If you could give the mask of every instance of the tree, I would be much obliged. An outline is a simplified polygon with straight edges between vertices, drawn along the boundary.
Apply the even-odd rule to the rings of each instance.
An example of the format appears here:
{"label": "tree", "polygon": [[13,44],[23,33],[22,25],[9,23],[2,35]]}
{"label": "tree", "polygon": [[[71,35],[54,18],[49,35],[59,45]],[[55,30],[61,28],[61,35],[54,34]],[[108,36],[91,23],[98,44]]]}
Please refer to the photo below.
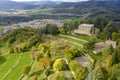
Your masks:
{"label": "tree", "polygon": [[92,80],[109,80],[105,78],[107,77],[106,74],[106,73],[102,67],[98,66],[94,68],[93,73]]}
{"label": "tree", "polygon": [[109,55],[111,55],[114,51],[113,47],[112,46],[112,45],[105,47],[102,52],[103,57],[105,58]]}
{"label": "tree", "polygon": [[29,47],[33,46],[40,42],[37,35],[33,35],[35,36],[31,36],[28,40]]}
{"label": "tree", "polygon": [[10,39],[9,37],[8,44],[9,45],[15,42],[16,39],[14,37],[11,37]]}
{"label": "tree", "polygon": [[64,72],[57,72],[59,73],[55,73],[54,78],[53,80],[67,80],[66,76],[65,76]]}
{"label": "tree", "polygon": [[96,29],[95,32],[95,37],[98,38],[100,33],[100,29]]}
{"label": "tree", "polygon": [[115,41],[120,38],[120,33],[113,32],[112,35],[112,40],[116,40]]}
{"label": "tree", "polygon": [[73,71],[74,71],[80,66],[79,62],[78,62],[74,60],[72,60],[69,64],[70,69]]}
{"label": "tree", "polygon": [[107,67],[111,67],[113,62],[112,59],[112,55],[108,55],[105,60],[106,63],[105,63]]}
{"label": "tree", "polygon": [[73,57],[72,53],[67,52],[65,55],[66,59],[69,61],[73,60],[74,56]]}
{"label": "tree", "polygon": [[60,34],[65,34],[66,33],[64,28],[60,28],[59,30]]}
{"label": "tree", "polygon": [[114,65],[110,76],[110,80],[120,80],[120,63],[119,63],[115,65]]}
{"label": "tree", "polygon": [[89,67],[86,69],[88,69],[88,73],[86,78],[84,79],[87,80],[92,80],[93,74],[92,76],[93,72],[92,72],[94,67],[93,64],[91,64],[87,66]]}
{"label": "tree", "polygon": [[30,80],[38,80],[36,75],[35,75],[31,77],[30,76]]}
{"label": "tree", "polygon": [[54,35],[58,33],[58,29],[57,25],[55,25],[47,24],[46,26],[46,30],[47,34],[49,34]]}
{"label": "tree", "polygon": [[84,44],[84,49],[89,50],[93,50],[95,42],[96,41],[91,40],[93,41],[88,41],[88,42]]}
{"label": "tree", "polygon": [[78,80],[84,80],[87,75],[87,69],[84,67],[78,67],[77,69],[76,67],[75,74],[75,79]]}
{"label": "tree", "polygon": [[118,45],[118,47],[116,49],[116,56],[117,62],[120,62],[120,45]]}
{"label": "tree", "polygon": [[116,53],[118,52],[114,51],[112,54],[112,58],[111,58],[109,66],[113,66],[116,62]]}
{"label": "tree", "polygon": [[69,62],[70,61],[74,58],[77,57],[79,57],[80,56],[82,52],[79,48],[73,47],[69,48],[71,49],[66,50],[65,56]]}
{"label": "tree", "polygon": [[60,58],[58,59],[54,62],[53,67],[55,71],[60,71],[65,69],[67,65],[66,66],[66,62],[62,59]]}
{"label": "tree", "polygon": [[45,57],[49,58],[51,56],[50,53],[50,47],[46,44],[40,44],[39,47],[40,51],[44,56]]}
{"label": "tree", "polygon": [[103,30],[106,26],[108,22],[108,20],[106,18],[102,17],[98,17],[94,19],[94,23],[96,27],[100,29],[100,31],[104,31]]}
{"label": "tree", "polygon": [[30,55],[33,60],[37,59],[37,61],[40,61],[38,60],[44,56],[42,55],[44,54],[40,53],[39,49],[38,49],[34,46],[31,48]]}
{"label": "tree", "polygon": [[26,75],[28,75],[31,69],[32,68],[28,65],[25,65],[23,68],[23,73]]}
{"label": "tree", "polygon": [[41,58],[39,61],[39,66],[41,70],[45,70],[46,68],[50,67],[50,64],[51,62],[49,58]]}
{"label": "tree", "polygon": [[111,39],[112,37],[112,33],[114,32],[118,32],[119,29],[115,26],[114,27],[114,23],[113,22],[109,22],[105,28],[104,32],[106,33],[107,37],[107,39]]}

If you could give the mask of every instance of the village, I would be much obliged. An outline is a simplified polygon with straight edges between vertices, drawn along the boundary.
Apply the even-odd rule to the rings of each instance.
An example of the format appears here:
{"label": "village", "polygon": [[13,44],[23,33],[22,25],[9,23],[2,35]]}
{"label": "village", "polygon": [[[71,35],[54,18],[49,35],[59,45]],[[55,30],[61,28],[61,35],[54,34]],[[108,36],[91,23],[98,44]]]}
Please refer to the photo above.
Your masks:
{"label": "village", "polygon": [[[93,65],[95,62],[95,61],[99,60],[99,58],[97,58],[95,57],[101,55],[100,59],[103,56],[102,55],[103,50],[107,47],[110,46],[111,46],[115,49],[117,46],[117,42],[112,40],[99,41],[95,43],[93,49],[89,50],[92,51],[92,55],[85,49],[84,48],[85,44],[88,43],[90,38],[95,35],[96,30],[96,26],[95,28],[94,24],[80,24],[77,28],[72,31],[72,33],[64,34],[61,33],[56,36],[55,37],[59,39],[60,39],[60,43],[62,40],[66,43],[68,43],[72,45],[72,46],[74,45],[78,47],[79,48],[84,51],[85,50],[85,52],[79,53],[80,55],[76,57],[74,55],[74,59],[71,59],[76,61],[78,62],[80,66],[85,67],[92,63]],[[64,23],[63,23],[59,20],[49,19],[45,19],[43,20],[36,20],[28,22],[23,22],[16,24],[15,24],[8,26],[2,28],[4,29],[1,29],[1,35],[11,31],[15,29],[23,28],[27,27],[31,27],[35,29],[43,28],[48,24],[56,25],[58,28],[62,29],[64,25]],[[69,65],[69,57],[71,56],[68,56],[74,53],[69,53],[71,54],[65,55],[66,56],[61,58],[61,59],[66,62],[67,65]],[[66,70],[64,70],[66,77],[68,80],[72,80],[70,72]],[[77,74],[74,72],[75,71],[71,69],[71,72],[74,77]],[[38,53],[34,53],[35,56],[39,54]],[[4,53],[1,51],[0,51],[0,52]],[[92,47],[91,45],[90,47]]]}
{"label": "village", "polygon": [[14,29],[19,28],[29,27],[36,28],[42,28],[46,26],[48,24],[56,25],[58,27],[63,27],[64,24],[59,20],[51,19],[45,19],[43,20],[35,20],[27,22],[19,22],[21,23],[14,24],[7,26],[1,27],[4,29],[1,29],[1,31],[0,35],[3,33],[5,33]]}

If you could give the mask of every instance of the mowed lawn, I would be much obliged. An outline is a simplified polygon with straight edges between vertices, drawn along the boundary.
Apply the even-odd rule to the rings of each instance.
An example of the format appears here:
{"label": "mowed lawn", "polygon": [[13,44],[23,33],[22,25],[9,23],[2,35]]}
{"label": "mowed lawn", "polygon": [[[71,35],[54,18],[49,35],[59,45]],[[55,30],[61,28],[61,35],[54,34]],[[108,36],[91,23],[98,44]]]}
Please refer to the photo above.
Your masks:
{"label": "mowed lawn", "polygon": [[[90,40],[91,36],[84,35],[80,34],[65,34],[65,35],[73,37],[80,39],[82,39],[88,41]],[[96,39],[96,42],[104,42],[105,40],[100,39]]]}
{"label": "mowed lawn", "polygon": [[85,42],[78,40],[77,40],[70,38],[59,35],[56,35],[57,38],[63,39],[73,42],[77,43],[82,45],[86,43]]}
{"label": "mowed lawn", "polygon": [[0,79],[1,80],[1,78],[5,76],[6,74],[11,68],[13,66],[16,64],[17,60],[19,57],[19,55],[17,54],[10,54],[7,59],[7,62],[6,60],[4,64],[0,66]]}
{"label": "mowed lawn", "polygon": [[80,39],[82,39],[88,41],[90,38],[90,36],[79,34],[65,34],[68,36],[74,37]]}
{"label": "mowed lawn", "polygon": [[5,79],[6,80],[20,80],[18,79],[22,76],[23,72],[22,74],[22,69],[24,65],[29,65],[31,61],[31,59],[28,52],[26,52],[22,54],[21,59],[19,63],[9,74]]}

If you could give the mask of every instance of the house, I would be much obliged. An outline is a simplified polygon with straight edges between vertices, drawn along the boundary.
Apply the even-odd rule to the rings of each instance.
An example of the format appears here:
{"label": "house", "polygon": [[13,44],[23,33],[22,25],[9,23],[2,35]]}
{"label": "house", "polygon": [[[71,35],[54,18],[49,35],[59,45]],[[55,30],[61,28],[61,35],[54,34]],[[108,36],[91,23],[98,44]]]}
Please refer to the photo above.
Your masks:
{"label": "house", "polygon": [[78,29],[76,29],[75,28],[74,33],[87,35],[91,36],[92,34],[92,32],[94,28],[94,24],[83,24],[79,25]]}
{"label": "house", "polygon": [[102,42],[96,43],[94,49],[93,53],[94,52],[96,54],[98,54],[102,52],[105,47],[112,45],[114,49],[115,47],[116,49],[116,41],[108,40],[104,42]]}

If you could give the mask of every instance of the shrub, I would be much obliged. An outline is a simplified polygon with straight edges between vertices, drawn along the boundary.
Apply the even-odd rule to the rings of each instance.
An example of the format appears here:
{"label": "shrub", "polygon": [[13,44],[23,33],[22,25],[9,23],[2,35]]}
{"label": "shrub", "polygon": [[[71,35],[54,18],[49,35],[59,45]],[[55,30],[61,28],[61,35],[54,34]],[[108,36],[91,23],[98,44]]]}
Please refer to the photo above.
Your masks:
{"label": "shrub", "polygon": [[54,80],[67,80],[66,76],[65,76],[64,72],[58,72],[60,73],[56,73],[54,76]]}
{"label": "shrub", "polygon": [[31,67],[29,65],[25,65],[23,68],[23,73],[27,75],[29,74]]}
{"label": "shrub", "polygon": [[69,68],[73,71],[77,69],[80,65],[78,64],[80,63],[74,60],[69,63]]}
{"label": "shrub", "polygon": [[67,67],[66,63],[63,59],[59,58],[61,59],[58,59],[54,62],[53,67],[55,71],[59,71],[63,70]]}

